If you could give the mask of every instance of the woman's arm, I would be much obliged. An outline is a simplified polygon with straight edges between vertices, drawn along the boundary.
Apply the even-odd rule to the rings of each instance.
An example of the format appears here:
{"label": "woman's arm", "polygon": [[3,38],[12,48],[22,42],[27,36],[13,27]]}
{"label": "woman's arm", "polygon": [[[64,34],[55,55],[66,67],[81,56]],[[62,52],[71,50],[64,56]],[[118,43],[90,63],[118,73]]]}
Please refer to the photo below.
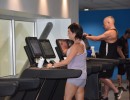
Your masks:
{"label": "woman's arm", "polygon": [[[53,67],[59,67],[64,66],[70,63],[71,60],[77,55],[78,51],[78,45],[76,45],[74,44],[70,49],[70,53],[69,54],[66,58],[66,59],[61,61],[57,63],[54,63]],[[48,68],[53,66],[51,65],[49,65]]]}

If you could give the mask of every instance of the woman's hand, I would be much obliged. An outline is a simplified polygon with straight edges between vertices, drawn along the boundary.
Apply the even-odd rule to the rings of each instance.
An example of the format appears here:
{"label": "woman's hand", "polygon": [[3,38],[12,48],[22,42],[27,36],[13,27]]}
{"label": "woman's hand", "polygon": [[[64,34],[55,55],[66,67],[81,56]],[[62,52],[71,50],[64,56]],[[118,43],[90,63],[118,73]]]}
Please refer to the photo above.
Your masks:
{"label": "woman's hand", "polygon": [[53,68],[53,64],[49,63],[48,65],[47,63],[47,68]]}

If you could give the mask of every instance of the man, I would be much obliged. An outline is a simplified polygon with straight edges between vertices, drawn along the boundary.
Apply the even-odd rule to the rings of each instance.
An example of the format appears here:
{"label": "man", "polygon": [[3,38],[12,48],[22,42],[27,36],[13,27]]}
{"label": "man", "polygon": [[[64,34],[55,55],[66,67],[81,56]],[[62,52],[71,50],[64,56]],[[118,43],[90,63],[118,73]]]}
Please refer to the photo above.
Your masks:
{"label": "man", "polygon": [[[99,49],[99,54],[101,54],[101,57],[104,58],[109,58],[114,59],[112,58],[117,58],[117,38],[118,34],[114,24],[115,24],[115,21],[113,17],[111,16],[106,16],[108,17],[104,18],[103,22],[104,26],[105,31],[106,30],[103,34],[96,36],[90,36],[86,34],[86,38],[94,41],[101,41],[100,50]],[[110,88],[114,91],[115,96],[115,100],[119,100],[121,96],[120,95],[120,91],[118,91],[118,90],[110,79],[112,76],[114,68],[111,68],[113,69],[103,71],[99,73],[99,77],[102,83],[103,81],[104,85],[104,92],[100,100],[108,100],[109,87]]]}
{"label": "man", "polygon": [[[125,32],[123,36],[121,36],[118,40],[117,51],[120,58],[124,59],[129,57],[128,53],[129,55],[129,52],[128,47],[129,49],[128,44],[128,40],[126,39],[130,38],[130,28],[128,28]],[[122,75],[124,75],[126,71],[126,69],[125,64],[119,64],[118,67],[118,73],[117,77],[118,81],[118,88],[124,90],[122,91],[126,91],[126,90],[122,85]],[[128,72],[127,74],[127,79],[128,77]]]}

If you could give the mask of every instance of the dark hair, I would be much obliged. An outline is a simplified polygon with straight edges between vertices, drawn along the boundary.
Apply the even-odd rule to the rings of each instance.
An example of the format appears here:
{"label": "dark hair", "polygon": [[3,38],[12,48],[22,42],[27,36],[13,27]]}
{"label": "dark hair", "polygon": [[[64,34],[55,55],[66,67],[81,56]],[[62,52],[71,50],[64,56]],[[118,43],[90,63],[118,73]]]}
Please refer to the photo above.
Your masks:
{"label": "dark hair", "polygon": [[130,34],[130,28],[128,28],[125,32],[125,34]]}
{"label": "dark hair", "polygon": [[80,25],[76,23],[73,23],[67,28],[71,30],[71,32],[76,34],[75,37],[75,39],[82,39],[83,31],[82,27]]}

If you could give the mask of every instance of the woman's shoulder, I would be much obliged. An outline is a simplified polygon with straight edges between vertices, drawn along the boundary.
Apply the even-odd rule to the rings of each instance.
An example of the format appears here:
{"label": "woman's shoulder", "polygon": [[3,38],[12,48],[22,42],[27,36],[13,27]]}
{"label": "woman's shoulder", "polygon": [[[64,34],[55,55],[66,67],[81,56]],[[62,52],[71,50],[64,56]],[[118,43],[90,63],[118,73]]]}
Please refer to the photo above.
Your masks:
{"label": "woman's shoulder", "polygon": [[78,48],[83,48],[85,46],[81,43],[76,43],[71,47],[74,49],[78,50]]}

